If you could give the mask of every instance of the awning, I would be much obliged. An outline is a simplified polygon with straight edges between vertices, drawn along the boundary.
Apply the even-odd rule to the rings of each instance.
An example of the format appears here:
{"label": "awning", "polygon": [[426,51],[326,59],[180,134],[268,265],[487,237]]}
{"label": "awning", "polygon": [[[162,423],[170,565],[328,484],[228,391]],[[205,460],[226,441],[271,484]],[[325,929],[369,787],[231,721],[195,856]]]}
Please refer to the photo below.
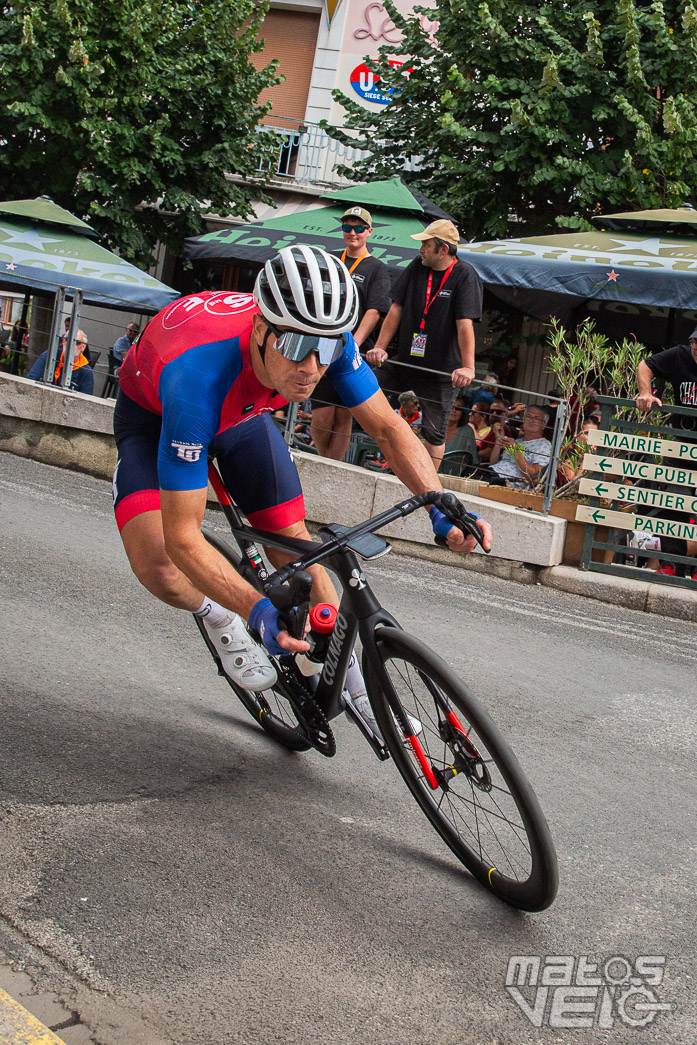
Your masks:
{"label": "awning", "polygon": [[370,253],[388,266],[394,276],[417,256],[419,244],[409,237],[419,232],[434,219],[450,216],[420,192],[406,186],[398,176],[385,180],[358,184],[323,194],[323,199],[335,201],[328,205],[291,213],[276,214],[264,221],[226,228],[187,239],[184,246],[184,255],[191,260],[242,262],[249,261],[262,264],[284,246],[296,243],[315,245],[331,251],[342,250],[344,243],[339,221],[350,204],[366,206],[371,212],[374,230],[367,243]]}
{"label": "awning", "polygon": [[96,243],[94,231],[78,218],[46,199],[0,202],[0,283],[8,290],[25,292],[27,288],[52,294],[60,287],[80,289],[84,292],[85,302],[112,308],[130,308],[140,311],[155,312],[178,297],[177,292]]}
{"label": "awning", "polygon": [[684,311],[697,309],[697,237],[651,232],[643,232],[634,231],[605,231],[566,234],[472,243],[458,250],[459,256],[474,267],[486,285],[502,299],[543,320],[569,310],[592,298],[605,303],[622,302]]}
{"label": "awning", "polygon": [[[345,245],[339,222],[346,208],[329,206],[271,219],[261,223],[254,223],[209,233],[187,239],[184,248],[185,256],[191,260],[205,259],[209,260],[250,261],[262,264],[285,246],[296,243],[315,245],[331,251],[339,250]],[[401,214],[385,214],[383,218],[373,214],[374,230],[368,241],[370,253],[392,269],[400,270],[408,265],[417,255],[418,243],[410,238],[411,234],[422,231],[428,218]]]}

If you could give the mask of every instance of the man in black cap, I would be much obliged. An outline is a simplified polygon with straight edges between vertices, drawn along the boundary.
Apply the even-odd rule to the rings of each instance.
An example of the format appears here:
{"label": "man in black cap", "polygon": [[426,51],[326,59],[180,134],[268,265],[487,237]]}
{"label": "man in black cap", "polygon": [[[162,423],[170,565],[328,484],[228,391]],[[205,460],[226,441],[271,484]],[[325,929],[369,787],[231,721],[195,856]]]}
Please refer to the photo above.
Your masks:
{"label": "man in black cap", "polygon": [[[348,209],[340,220],[345,246],[340,258],[347,267],[357,289],[359,302],[358,325],[353,334],[356,343],[364,352],[372,347],[374,340],[373,331],[380,318],[390,307],[390,281],[387,267],[369,254],[366,241],[373,231],[371,214],[363,207],[355,206]],[[322,378],[312,397],[311,435],[320,455],[337,460],[343,460],[350,440],[352,421],[351,413],[344,405],[328,381]]]}

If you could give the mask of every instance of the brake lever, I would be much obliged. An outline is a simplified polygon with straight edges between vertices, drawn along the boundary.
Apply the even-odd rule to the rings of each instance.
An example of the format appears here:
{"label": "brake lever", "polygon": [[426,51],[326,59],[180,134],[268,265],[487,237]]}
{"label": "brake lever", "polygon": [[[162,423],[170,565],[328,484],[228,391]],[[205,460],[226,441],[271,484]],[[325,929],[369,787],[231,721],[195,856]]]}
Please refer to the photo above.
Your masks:
{"label": "brake lever", "polygon": [[288,631],[291,637],[302,640],[304,636],[306,619],[309,612],[310,594],[313,581],[311,575],[306,571],[299,571],[293,575],[288,584],[279,584],[268,589],[266,594],[274,606],[279,612],[279,621]]}

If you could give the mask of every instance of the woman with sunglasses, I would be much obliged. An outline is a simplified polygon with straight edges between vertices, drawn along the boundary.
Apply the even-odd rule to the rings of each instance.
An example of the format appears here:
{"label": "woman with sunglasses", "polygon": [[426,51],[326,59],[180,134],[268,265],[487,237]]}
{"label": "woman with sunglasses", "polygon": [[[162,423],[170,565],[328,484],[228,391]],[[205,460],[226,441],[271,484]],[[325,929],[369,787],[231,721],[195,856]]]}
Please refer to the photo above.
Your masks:
{"label": "woman with sunglasses", "polygon": [[[353,333],[355,343],[364,353],[374,345],[374,331],[381,316],[387,313],[391,302],[389,297],[390,281],[387,267],[370,254],[366,243],[373,230],[371,213],[364,208],[356,206],[348,209],[341,219],[341,228],[345,245],[340,257],[352,277],[358,297],[358,324]],[[323,377],[312,396],[312,413],[311,434],[320,455],[336,460],[344,460],[349,443],[352,427],[352,416],[328,379]]]}
{"label": "woman with sunglasses", "polygon": [[[296,245],[283,248],[259,273],[253,295],[221,292],[196,293],[170,304],[153,319],[122,364],[114,424],[119,457],[113,483],[116,520],[133,571],[149,592],[170,605],[199,615],[229,677],[242,688],[259,692],[275,684],[276,672],[265,652],[303,652],[310,647],[281,628],[275,608],[241,577],[204,539],[200,529],[206,505],[208,456],[214,456],[227,487],[253,526],[308,540],[302,492],[297,471],[281,435],[267,414],[286,403],[307,400],[325,372],[360,424],[388,452],[395,471],[413,492],[441,488],[427,454],[408,426],[390,408],[368,366],[360,359],[351,332],[356,323],[358,304],[353,280],[340,260],[315,247]],[[338,602],[331,582],[322,567],[313,567],[313,602]],[[453,528],[446,534],[453,550],[471,551],[474,541]],[[351,696],[361,696],[362,679],[356,663],[346,682]],[[268,557],[276,567],[288,558],[269,549]],[[490,527],[481,523],[486,542],[491,541]],[[260,642],[247,631],[246,620]]]}
{"label": "woman with sunglasses", "polygon": [[495,399],[489,406],[488,420],[490,425],[489,431],[483,436],[478,444],[479,458],[480,462],[488,463],[496,441],[505,438],[513,438],[513,432],[507,422],[509,409],[505,401],[501,399]]}

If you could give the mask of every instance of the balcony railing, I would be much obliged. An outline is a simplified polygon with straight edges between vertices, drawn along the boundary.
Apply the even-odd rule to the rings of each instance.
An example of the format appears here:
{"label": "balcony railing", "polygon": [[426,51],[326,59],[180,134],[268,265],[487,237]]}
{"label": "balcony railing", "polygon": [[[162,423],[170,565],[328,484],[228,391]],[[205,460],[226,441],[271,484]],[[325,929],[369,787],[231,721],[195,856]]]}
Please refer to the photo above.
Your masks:
{"label": "balcony railing", "polygon": [[[347,146],[329,137],[326,131],[317,124],[273,116],[273,123],[264,124],[264,129],[274,132],[277,140],[267,151],[267,156],[259,163],[259,170],[267,172],[276,177],[301,182],[322,183],[334,186],[349,185],[348,179],[340,177],[335,168],[341,165],[351,166],[368,155],[367,151]],[[419,159],[413,156],[403,167],[409,170],[418,169]]]}

